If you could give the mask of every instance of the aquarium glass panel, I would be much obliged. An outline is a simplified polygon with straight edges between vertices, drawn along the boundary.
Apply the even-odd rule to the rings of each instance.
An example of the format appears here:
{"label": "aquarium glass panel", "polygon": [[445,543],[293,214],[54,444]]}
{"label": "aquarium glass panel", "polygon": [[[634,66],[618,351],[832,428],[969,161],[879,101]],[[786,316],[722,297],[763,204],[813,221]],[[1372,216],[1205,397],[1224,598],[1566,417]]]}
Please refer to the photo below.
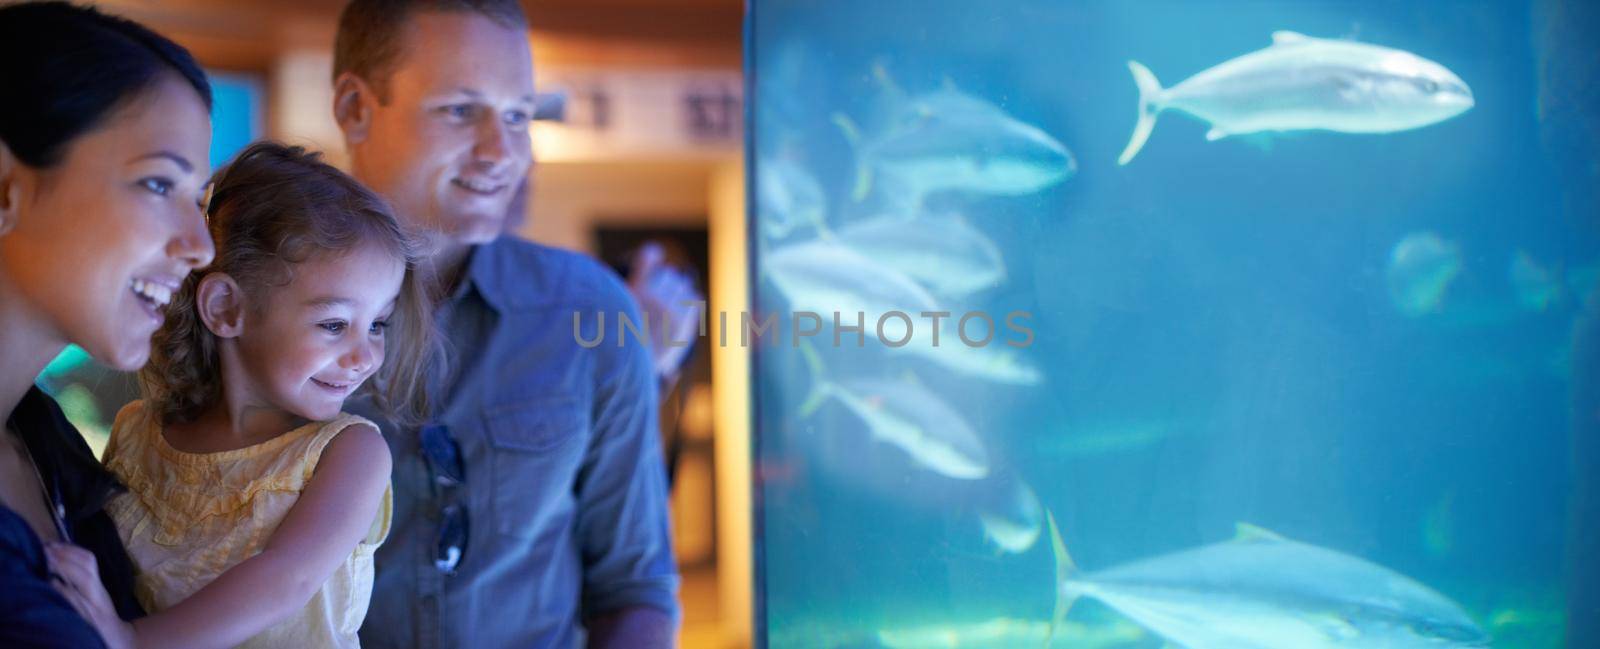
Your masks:
{"label": "aquarium glass panel", "polygon": [[831,647],[1578,647],[1600,636],[1594,539],[1600,530],[1600,343],[1597,79],[1600,9],[1582,2],[1151,2],[892,0],[857,3],[768,0],[749,4],[751,313],[728,315],[726,344],[748,344],[754,356],[757,627],[764,647]]}

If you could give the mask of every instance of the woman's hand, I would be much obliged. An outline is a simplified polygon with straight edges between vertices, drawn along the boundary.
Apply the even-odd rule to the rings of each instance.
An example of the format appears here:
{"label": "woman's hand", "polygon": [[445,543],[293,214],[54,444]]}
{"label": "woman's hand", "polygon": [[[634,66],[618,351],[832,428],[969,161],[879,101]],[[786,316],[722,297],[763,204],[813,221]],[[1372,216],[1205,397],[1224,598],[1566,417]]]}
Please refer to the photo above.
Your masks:
{"label": "woman's hand", "polygon": [[45,547],[55,587],[74,607],[82,617],[94,626],[110,649],[132,649],[136,646],[133,626],[120,618],[98,574],[97,559],[92,553],[78,546],[62,543],[48,543]]}

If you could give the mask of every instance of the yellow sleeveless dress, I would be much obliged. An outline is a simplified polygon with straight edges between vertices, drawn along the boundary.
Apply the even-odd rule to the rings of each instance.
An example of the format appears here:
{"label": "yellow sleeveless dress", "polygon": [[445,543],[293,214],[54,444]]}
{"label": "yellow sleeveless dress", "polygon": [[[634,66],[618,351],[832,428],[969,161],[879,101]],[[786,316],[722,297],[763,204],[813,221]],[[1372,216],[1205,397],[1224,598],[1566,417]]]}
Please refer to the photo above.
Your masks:
{"label": "yellow sleeveless dress", "polygon": [[[177,450],[166,443],[158,418],[137,401],[119,411],[102,461],[130,490],[106,506],[136,567],[136,595],[148,612],[158,613],[187,598],[229,568],[260,552],[308,483],[323,450],[334,437],[352,424],[373,422],[355,415],[343,414],[330,421],[311,423],[260,444],[226,452],[195,454]],[[298,613],[243,643],[241,647],[359,648],[357,632],[367,612],[373,580],[373,553],[388,533],[392,511],[392,490],[386,490],[367,536]]]}

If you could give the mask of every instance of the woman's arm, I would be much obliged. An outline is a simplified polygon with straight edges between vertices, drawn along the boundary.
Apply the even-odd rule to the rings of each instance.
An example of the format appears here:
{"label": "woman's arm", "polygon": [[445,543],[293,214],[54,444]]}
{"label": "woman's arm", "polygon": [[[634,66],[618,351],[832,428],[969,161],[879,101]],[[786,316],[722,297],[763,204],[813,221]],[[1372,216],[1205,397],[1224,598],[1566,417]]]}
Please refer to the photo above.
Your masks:
{"label": "woman's arm", "polygon": [[[345,429],[327,444],[311,480],[261,552],[231,568],[194,594],[169,609],[133,622],[137,646],[180,649],[236,646],[290,616],[304,605],[368,532],[390,479],[391,460],[386,443],[376,429],[361,423]],[[121,635],[120,630],[101,630],[108,639]]]}

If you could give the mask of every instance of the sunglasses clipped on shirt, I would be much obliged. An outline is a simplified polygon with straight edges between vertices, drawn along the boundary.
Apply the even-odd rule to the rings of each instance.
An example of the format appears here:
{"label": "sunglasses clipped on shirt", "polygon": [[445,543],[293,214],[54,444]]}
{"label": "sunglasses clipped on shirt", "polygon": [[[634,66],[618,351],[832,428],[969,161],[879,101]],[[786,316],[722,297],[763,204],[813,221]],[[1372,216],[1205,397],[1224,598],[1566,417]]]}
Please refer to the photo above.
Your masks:
{"label": "sunglasses clipped on shirt", "polygon": [[436,496],[452,499],[440,509],[440,524],[435,536],[434,564],[440,573],[454,576],[463,557],[468,541],[469,520],[467,506],[462,501],[466,476],[459,446],[447,426],[442,424],[430,424],[422,427],[420,433],[421,449],[431,475]]}

